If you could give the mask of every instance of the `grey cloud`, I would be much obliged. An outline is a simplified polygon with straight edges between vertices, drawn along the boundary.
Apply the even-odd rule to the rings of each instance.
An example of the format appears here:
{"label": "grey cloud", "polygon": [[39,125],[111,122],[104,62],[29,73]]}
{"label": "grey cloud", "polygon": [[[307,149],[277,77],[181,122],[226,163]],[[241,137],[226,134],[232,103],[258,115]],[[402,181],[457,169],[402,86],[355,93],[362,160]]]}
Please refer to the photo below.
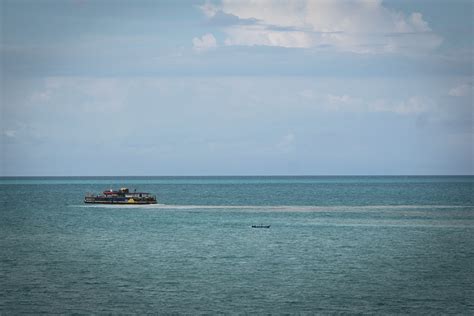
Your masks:
{"label": "grey cloud", "polygon": [[219,26],[224,27],[222,26],[244,25],[254,25],[259,23],[259,20],[254,18],[242,19],[235,15],[226,13],[221,10],[218,10],[215,15],[212,16],[208,21],[209,24],[215,26]]}

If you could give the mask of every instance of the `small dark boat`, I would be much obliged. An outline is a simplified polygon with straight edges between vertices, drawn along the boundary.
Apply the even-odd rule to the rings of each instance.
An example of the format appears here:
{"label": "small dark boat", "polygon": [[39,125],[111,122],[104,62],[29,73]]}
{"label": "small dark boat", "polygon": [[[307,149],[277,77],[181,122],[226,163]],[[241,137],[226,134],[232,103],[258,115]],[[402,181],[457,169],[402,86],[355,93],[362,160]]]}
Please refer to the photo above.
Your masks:
{"label": "small dark boat", "polygon": [[270,228],[271,225],[253,225],[250,227],[255,228]]}
{"label": "small dark boat", "polygon": [[155,196],[145,192],[129,192],[129,189],[125,188],[121,188],[119,191],[115,191],[111,189],[108,191],[104,191],[102,195],[97,195],[89,194],[85,196],[84,201],[85,203],[96,204],[126,204],[131,205],[156,204],[157,201]]}

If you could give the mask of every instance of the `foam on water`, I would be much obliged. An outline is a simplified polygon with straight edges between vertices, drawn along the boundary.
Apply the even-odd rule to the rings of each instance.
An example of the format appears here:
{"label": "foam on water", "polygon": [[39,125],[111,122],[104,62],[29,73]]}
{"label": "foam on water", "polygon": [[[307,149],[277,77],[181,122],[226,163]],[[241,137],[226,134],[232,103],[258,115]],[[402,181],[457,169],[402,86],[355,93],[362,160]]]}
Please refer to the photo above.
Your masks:
{"label": "foam on water", "polygon": [[236,210],[243,211],[247,210],[256,211],[265,211],[276,212],[280,211],[285,212],[356,212],[379,211],[404,210],[419,210],[442,209],[470,209],[474,210],[474,206],[468,205],[364,205],[360,206],[348,205],[326,206],[306,205],[176,205],[160,204],[138,205],[113,205],[91,204],[84,205],[69,205],[70,207],[91,208],[117,208],[136,209],[134,208],[147,209],[176,210]]}

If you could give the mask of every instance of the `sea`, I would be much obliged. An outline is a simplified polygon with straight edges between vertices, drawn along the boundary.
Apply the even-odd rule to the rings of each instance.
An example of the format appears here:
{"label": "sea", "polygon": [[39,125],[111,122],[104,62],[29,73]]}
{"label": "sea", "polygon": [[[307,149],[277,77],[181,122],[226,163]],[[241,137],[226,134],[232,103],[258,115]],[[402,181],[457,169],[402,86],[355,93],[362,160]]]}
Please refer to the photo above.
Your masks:
{"label": "sea", "polygon": [[[474,315],[474,176],[298,176],[254,177],[44,177],[0,178],[0,315],[33,314],[257,314],[445,314]],[[159,204],[142,206],[88,205],[83,203],[84,195],[122,187],[156,194]],[[251,225],[270,225],[270,228],[252,228]]]}

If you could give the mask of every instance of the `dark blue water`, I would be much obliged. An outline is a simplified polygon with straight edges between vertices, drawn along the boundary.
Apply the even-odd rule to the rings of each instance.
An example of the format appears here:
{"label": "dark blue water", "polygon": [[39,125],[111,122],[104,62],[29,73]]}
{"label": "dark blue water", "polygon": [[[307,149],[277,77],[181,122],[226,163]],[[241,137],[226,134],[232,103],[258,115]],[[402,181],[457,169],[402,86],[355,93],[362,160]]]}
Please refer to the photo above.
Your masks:
{"label": "dark blue water", "polygon": [[[473,314],[474,309],[474,177],[213,177],[103,178],[0,178],[0,314],[37,313],[176,313],[185,314],[242,313],[350,313]],[[84,194],[123,186],[157,194],[160,205],[144,206],[96,206],[82,204]],[[271,224],[271,229],[252,229],[253,224]]]}

